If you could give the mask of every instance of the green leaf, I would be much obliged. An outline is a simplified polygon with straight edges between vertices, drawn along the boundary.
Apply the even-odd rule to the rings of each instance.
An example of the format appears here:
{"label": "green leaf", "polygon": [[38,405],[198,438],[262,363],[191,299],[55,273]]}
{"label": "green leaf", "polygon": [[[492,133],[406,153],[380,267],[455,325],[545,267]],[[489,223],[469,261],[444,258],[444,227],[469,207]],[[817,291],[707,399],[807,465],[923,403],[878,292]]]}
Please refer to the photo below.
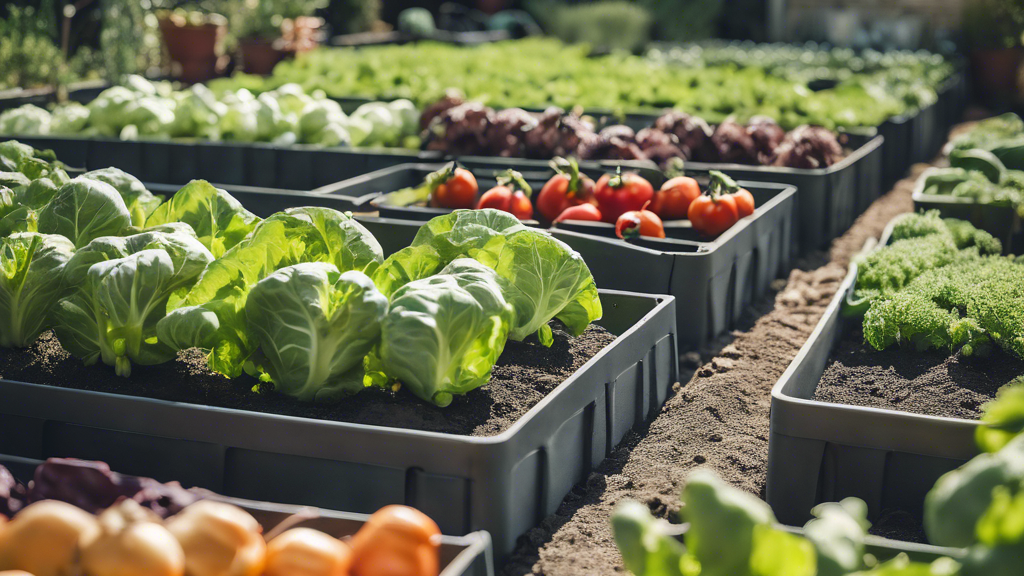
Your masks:
{"label": "green leaf", "polygon": [[131,225],[131,217],[122,199],[115,189],[107,183],[79,177],[60,187],[53,198],[39,213],[39,232],[46,234],[60,234],[72,241],[79,248],[84,246],[94,239],[103,236],[118,236],[126,233]]}
{"label": "green leaf", "polygon": [[64,295],[65,285],[62,278],[65,266],[74,253],[74,245],[63,236],[32,233],[18,233],[0,240],[0,328],[0,347],[26,347],[32,344],[41,333],[52,325],[53,312],[58,300]]}
{"label": "green leaf", "polygon": [[148,217],[161,205],[162,198],[153,194],[145,187],[141,181],[117,168],[110,167],[85,173],[82,177],[100,181],[111,185],[121,196],[131,216],[132,225],[140,227],[145,225]]}
{"label": "green leaf", "polygon": [[614,538],[623,558],[624,566],[635,576],[682,576],[681,563],[686,552],[685,547],[671,534],[672,528],[666,521],[654,518],[645,506],[637,502],[627,501],[616,506],[611,521]]}
{"label": "green leaf", "polygon": [[336,401],[363,388],[363,358],[376,343],[380,335],[380,323],[388,309],[388,300],[361,271],[351,271],[341,274],[332,263],[302,263],[278,270],[257,283],[250,293],[246,307],[246,315],[249,328],[256,337],[267,363],[266,369],[278,391],[302,401]]}
{"label": "green leaf", "polygon": [[380,355],[384,371],[389,377],[399,380],[418,397],[442,407],[447,406],[455,395],[464,394],[487,383],[490,379],[492,368],[503,350],[513,318],[513,310],[503,297],[501,283],[493,270],[471,259],[457,259],[437,275],[409,283],[394,293],[389,311],[382,324]]}
{"label": "green leaf", "polygon": [[159,338],[177,349],[198,347],[210,350],[209,365],[211,369],[229,377],[238,377],[257,346],[257,342],[246,322],[245,307],[251,289],[258,282],[278,269],[304,262],[325,262],[333,264],[340,271],[356,270],[369,274],[373,273],[383,260],[381,246],[366,229],[347,215],[327,208],[296,208],[275,214],[256,225],[251,234],[209,265],[200,279],[184,298],[171,304],[172,311],[158,325]]}
{"label": "green leaf", "polygon": [[602,317],[602,307],[594,279],[582,258],[566,244],[543,232],[528,229],[509,234],[494,269],[515,288],[508,297],[518,315],[510,338],[520,341],[539,330],[553,318],[558,318],[574,336],[580,336],[590,323]]}
{"label": "green leaf", "polygon": [[997,452],[1014,438],[1024,432],[1024,378],[1018,378],[1013,382],[1001,388],[998,392],[996,399],[984,405],[980,423],[975,432],[975,439],[979,449],[985,452]]}
{"label": "green leaf", "polygon": [[864,539],[870,524],[867,520],[867,506],[863,501],[855,498],[847,498],[838,503],[825,503],[814,507],[810,512],[816,517],[805,525],[805,535],[817,551],[817,576],[841,576],[858,569],[863,564],[864,546]]}
{"label": "green leaf", "polygon": [[700,563],[702,576],[741,576],[749,573],[754,546],[755,526],[769,526],[776,521],[768,505],[756,497],[726,484],[711,471],[701,469],[689,474],[682,496],[684,507],[682,512],[685,519],[691,525],[686,537],[687,547]]}
{"label": "green leaf", "polygon": [[173,292],[189,286],[212,259],[212,255],[196,241],[194,250],[176,253],[157,248],[144,249],[124,257],[97,262],[89,267],[85,282],[75,293],[61,301],[56,316],[55,330],[63,347],[88,364],[100,359],[105,363],[116,367],[118,375],[129,377],[131,364],[152,365],[173,359],[176,351],[156,336],[156,324],[165,314],[168,300]]}
{"label": "green leaf", "polygon": [[941,546],[968,547],[976,541],[975,527],[982,516],[990,507],[993,497],[993,490],[1000,486],[1017,486],[1024,477],[1024,436],[1018,436],[997,452],[981,454],[957,469],[947,473],[940,478],[926,496],[924,504],[924,527],[930,543]]}
{"label": "green leaf", "polygon": [[150,227],[175,222],[183,222],[189,224],[195,231],[201,242],[218,258],[245,238],[261,219],[244,209],[240,203],[225,191],[214,187],[204,180],[192,180],[166,202],[158,207],[146,221],[146,226]]}
{"label": "green leaf", "polygon": [[815,576],[815,574],[825,574],[816,572],[815,547],[811,542],[801,537],[777,530],[765,525],[756,525],[753,530],[752,549],[750,560],[750,575],[755,576]]}
{"label": "green leaf", "polygon": [[437,251],[431,245],[418,245],[404,248],[388,257],[384,262],[373,274],[373,282],[385,296],[389,297],[400,288],[412,281],[432,276],[442,269],[444,265]]}

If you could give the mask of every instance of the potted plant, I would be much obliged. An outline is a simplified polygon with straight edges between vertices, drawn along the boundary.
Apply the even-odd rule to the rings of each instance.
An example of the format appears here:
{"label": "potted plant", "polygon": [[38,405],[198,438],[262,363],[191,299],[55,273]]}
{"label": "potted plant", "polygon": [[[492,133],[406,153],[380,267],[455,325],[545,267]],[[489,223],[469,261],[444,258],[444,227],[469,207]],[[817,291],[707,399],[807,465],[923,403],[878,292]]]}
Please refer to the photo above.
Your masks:
{"label": "potted plant", "polygon": [[979,94],[1001,98],[1010,97],[1016,92],[1016,78],[1022,55],[1021,44],[1024,31],[1024,9],[1018,0],[976,0],[965,5],[963,17],[963,27],[965,42],[969,51],[974,81]]}
{"label": "potted plant", "polygon": [[180,67],[179,75],[182,80],[191,83],[205,81],[215,76],[227,63],[224,57],[223,44],[227,29],[227,18],[200,5],[188,9],[181,7],[171,10],[164,10],[157,13],[160,28],[170,59]]}
{"label": "potted plant", "polygon": [[238,16],[238,36],[244,71],[251,74],[270,74],[275,64],[288,54],[309,50],[317,44],[316,35],[320,27],[321,19],[310,16],[318,9],[326,6],[326,0],[243,0]]}

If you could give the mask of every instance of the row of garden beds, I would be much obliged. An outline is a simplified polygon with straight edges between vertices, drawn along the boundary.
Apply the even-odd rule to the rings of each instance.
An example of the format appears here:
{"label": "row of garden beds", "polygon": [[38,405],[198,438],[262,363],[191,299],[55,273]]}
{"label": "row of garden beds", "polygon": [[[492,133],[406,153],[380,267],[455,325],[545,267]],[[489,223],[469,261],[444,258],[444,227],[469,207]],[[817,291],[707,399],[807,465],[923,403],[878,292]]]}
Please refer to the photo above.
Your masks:
{"label": "row of garden beds", "polygon": [[[969,348],[926,350],[906,342],[898,350],[877,352],[868,346],[867,325],[856,311],[860,304],[855,291],[862,265],[855,263],[805,345],[772,390],[772,400],[766,497],[782,523],[801,524],[816,504],[852,496],[867,501],[871,518],[896,511],[908,513],[920,523],[927,493],[941,476],[959,467],[978,454],[977,435],[982,407],[1003,387],[1024,373],[1024,364],[1015,355],[1001,351],[1003,339],[1012,339],[1014,335],[994,335],[1000,346],[988,342],[982,352],[973,354]],[[971,169],[932,168],[921,173],[913,192],[914,207],[918,212],[933,211],[943,218],[962,220],[995,237],[1005,254],[1020,254],[1022,249],[1020,207],[999,196],[988,202],[950,192],[956,178],[968,180]],[[931,178],[944,176],[955,178],[943,193],[925,193]],[[890,244],[896,220],[888,226],[878,245],[884,248]],[[909,538],[924,538],[919,528],[911,526],[903,534]],[[907,308],[904,322],[924,322]],[[997,186],[1001,183],[980,178],[981,186]],[[928,338],[956,338],[937,332]],[[983,156],[988,162],[999,162],[992,156]]]}
{"label": "row of garden beds", "polygon": [[[106,367],[85,368],[45,337],[25,352],[4,352],[0,393],[6,400],[0,408],[0,453],[29,458],[68,456],[104,461],[127,473],[170,479],[237,497],[314,505],[355,512],[371,512],[390,502],[413,505],[435,519],[446,534],[490,531],[498,556],[509,554],[517,537],[554,510],[565,494],[610,452],[629,429],[653,417],[678,379],[678,339],[674,298],[601,289],[600,297],[605,316],[597,324],[611,336],[572,350],[560,331],[549,354],[532,354],[509,344],[505,370],[524,373],[545,372],[544,382],[529,390],[534,400],[515,398],[517,406],[483,391],[465,403],[442,410],[420,404],[406,406],[382,393],[376,408],[355,404],[349,415],[327,420],[307,405],[227,406],[212,403],[212,382],[180,364],[136,368],[130,381],[118,378]],[[343,210],[352,206],[345,197],[233,187],[228,191],[258,216],[291,207],[317,205]],[[395,239],[411,237],[409,225],[376,223],[371,231],[391,253],[407,244]],[[249,394],[250,384],[233,387],[234,396]],[[172,194],[175,188],[153,184],[151,191]],[[371,415],[390,405],[384,418]],[[509,409],[513,418],[496,417]]]}

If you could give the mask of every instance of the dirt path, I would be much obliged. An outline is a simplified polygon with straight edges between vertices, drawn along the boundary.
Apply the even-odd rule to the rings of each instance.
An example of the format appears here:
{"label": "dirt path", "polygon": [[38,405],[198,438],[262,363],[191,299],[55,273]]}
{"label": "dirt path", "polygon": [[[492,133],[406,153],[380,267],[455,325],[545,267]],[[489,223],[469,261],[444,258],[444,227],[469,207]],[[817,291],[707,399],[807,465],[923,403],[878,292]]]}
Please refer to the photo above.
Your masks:
{"label": "dirt path", "polygon": [[[848,263],[870,237],[878,237],[891,217],[912,210],[911,191],[913,179],[909,177],[872,205],[845,235],[835,241],[829,253],[818,253],[802,260],[786,281],[777,281],[778,293],[750,311],[751,325],[748,330],[734,333],[701,356],[693,353],[684,356],[682,381],[692,374],[687,384],[678,388],[648,428],[631,432],[611,456],[582,484],[575,487],[556,512],[522,538],[514,556],[500,571],[503,576],[534,574],[556,576],[585,574],[593,576],[625,573],[609,527],[609,516],[617,503],[628,498],[646,503],[655,514],[664,517],[677,512],[684,479],[697,466],[708,466],[734,485],[761,496],[764,490],[767,464],[770,390],[808,337],[847,272]],[[911,173],[915,177],[927,165],[917,165]]]}

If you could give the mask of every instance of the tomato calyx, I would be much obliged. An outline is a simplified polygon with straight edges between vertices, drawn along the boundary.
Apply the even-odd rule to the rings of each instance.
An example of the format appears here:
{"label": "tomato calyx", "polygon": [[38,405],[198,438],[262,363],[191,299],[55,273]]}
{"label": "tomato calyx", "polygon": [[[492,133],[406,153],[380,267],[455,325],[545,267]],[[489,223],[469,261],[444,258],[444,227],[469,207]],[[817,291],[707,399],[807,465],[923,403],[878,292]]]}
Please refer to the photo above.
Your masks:
{"label": "tomato calyx", "polygon": [[617,189],[621,188],[625,185],[625,181],[622,172],[622,167],[617,165],[615,175],[611,176],[608,181],[608,185],[610,188]]}
{"label": "tomato calyx", "polygon": [[570,199],[575,198],[580,190],[581,184],[580,173],[578,163],[574,157],[567,158],[555,157],[549,164],[552,169],[558,174],[568,177],[568,183],[565,196]]}
{"label": "tomato calyx", "polygon": [[498,186],[502,186],[507,188],[512,192],[521,191],[529,198],[532,194],[532,188],[525,180],[520,172],[512,169],[509,169],[495,177]]}
{"label": "tomato calyx", "polygon": [[439,170],[432,173],[428,174],[424,180],[424,185],[432,194],[440,186],[446,183],[454,177],[457,166],[456,162],[451,162]]}
{"label": "tomato calyx", "polygon": [[740,189],[739,185],[730,177],[720,171],[714,170],[709,171],[710,181],[706,194],[716,203],[722,195],[723,196],[734,193]]}

